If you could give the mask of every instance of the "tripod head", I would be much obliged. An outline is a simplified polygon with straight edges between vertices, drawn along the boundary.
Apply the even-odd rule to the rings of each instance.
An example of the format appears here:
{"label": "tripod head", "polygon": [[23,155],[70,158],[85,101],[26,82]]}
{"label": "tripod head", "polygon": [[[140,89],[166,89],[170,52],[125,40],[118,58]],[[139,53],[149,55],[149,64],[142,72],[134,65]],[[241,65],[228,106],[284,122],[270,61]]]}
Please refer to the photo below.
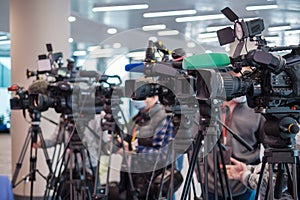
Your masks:
{"label": "tripod head", "polygon": [[39,110],[32,108],[34,109],[29,109],[28,112],[29,110],[30,117],[32,122],[37,122],[38,124],[41,120],[40,121],[41,117],[41,112]]}
{"label": "tripod head", "polygon": [[292,147],[295,143],[295,137],[299,130],[298,120],[300,116],[300,110],[296,109],[292,109],[287,107],[275,107],[273,108],[267,109],[265,113],[263,113],[264,117],[266,118],[266,122],[264,127],[265,133],[264,137],[263,138],[263,143],[268,146],[272,148],[292,148]]}

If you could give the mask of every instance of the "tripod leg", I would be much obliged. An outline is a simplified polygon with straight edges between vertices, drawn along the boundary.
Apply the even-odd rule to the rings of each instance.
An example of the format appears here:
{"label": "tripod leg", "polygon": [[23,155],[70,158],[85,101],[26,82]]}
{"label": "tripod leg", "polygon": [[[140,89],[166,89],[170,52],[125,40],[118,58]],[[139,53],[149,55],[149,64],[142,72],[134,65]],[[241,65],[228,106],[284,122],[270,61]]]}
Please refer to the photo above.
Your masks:
{"label": "tripod leg", "polygon": [[49,171],[52,174],[53,173],[51,159],[50,161],[49,155],[46,148],[44,147],[46,146],[44,138],[40,127],[38,127],[37,132],[38,135],[40,139],[42,147],[43,147],[43,152],[46,159],[46,161]]}
{"label": "tripod leg", "polygon": [[214,199],[218,199],[218,177],[216,173],[217,173],[218,164],[217,161],[217,148],[215,145],[213,148],[213,163],[214,167],[213,165],[214,169]]}
{"label": "tripod leg", "polygon": [[[227,173],[225,165],[224,155],[222,150],[220,150],[220,155],[223,168],[224,177],[227,191],[228,193],[228,198],[231,199],[232,199],[232,193],[230,187]],[[219,138],[218,143],[219,149],[221,149],[222,148],[220,139]],[[220,177],[222,177],[221,174]],[[223,186],[220,187],[223,188]],[[220,168],[219,170],[221,171]],[[221,182],[222,184],[222,179]],[[224,196],[225,198],[225,193]],[[219,165],[218,166],[219,168]]]}
{"label": "tripod leg", "polygon": [[263,179],[265,167],[266,166],[267,158],[264,156],[263,158],[261,170],[258,183],[255,197],[255,200],[259,200],[258,199],[260,192],[261,184]]}
{"label": "tripod leg", "polygon": [[[204,193],[205,191],[204,196],[203,194],[205,200],[208,200],[208,176],[205,176],[204,179],[205,179],[204,182],[204,189],[205,187]],[[206,157],[208,156],[204,157],[204,173],[205,175],[208,174],[208,157]]]}
{"label": "tripod leg", "polygon": [[[217,163],[216,168],[217,166],[215,173],[217,175],[216,173],[218,172],[219,177],[220,181],[220,186],[222,194],[223,198],[224,197],[226,196],[224,188],[224,185],[222,173],[219,160],[219,157],[221,157],[222,153],[220,150],[220,155],[217,155],[217,160],[216,158]],[[224,164],[223,166],[225,166]]]}
{"label": "tripod leg", "polygon": [[273,176],[273,169],[274,165],[272,164],[273,165],[269,165],[269,184],[270,198],[272,200],[274,199],[274,191]]}
{"label": "tripod leg", "polygon": [[186,180],[184,185],[182,194],[181,199],[182,200],[186,200],[188,194],[188,190],[189,190],[192,177],[193,172],[195,167],[197,157],[199,152],[202,145],[201,144],[202,141],[204,136],[203,135],[202,131],[199,131],[197,135],[195,146],[195,149],[193,151],[189,168],[187,173]]}
{"label": "tripod leg", "polygon": [[[298,199],[298,193],[297,178],[297,174],[296,167],[297,169],[296,163],[294,163],[292,164],[293,182],[293,195],[294,199]],[[300,164],[299,162],[298,164]],[[299,160],[299,157],[298,158]]]}
{"label": "tripod leg", "polygon": [[32,133],[31,129],[32,129],[31,127],[28,131],[28,133],[23,146],[19,157],[18,162],[17,162],[15,171],[13,175],[12,184],[13,188],[17,186],[20,183],[16,184],[16,182],[17,178],[20,170],[22,166],[22,165],[26,152],[27,149],[31,138],[31,131]]}
{"label": "tripod leg", "polygon": [[[196,175],[198,176],[197,179],[200,180],[200,185],[202,193],[203,193],[204,189],[202,184],[201,181],[202,179],[200,167],[200,162],[198,158],[197,159],[196,163],[197,167],[197,171]],[[195,182],[193,178],[192,181],[192,185],[194,197],[194,199],[195,199],[199,198],[197,196]],[[187,157],[190,163],[190,157],[189,153],[187,153]],[[194,141],[192,144],[192,149],[194,145]]]}

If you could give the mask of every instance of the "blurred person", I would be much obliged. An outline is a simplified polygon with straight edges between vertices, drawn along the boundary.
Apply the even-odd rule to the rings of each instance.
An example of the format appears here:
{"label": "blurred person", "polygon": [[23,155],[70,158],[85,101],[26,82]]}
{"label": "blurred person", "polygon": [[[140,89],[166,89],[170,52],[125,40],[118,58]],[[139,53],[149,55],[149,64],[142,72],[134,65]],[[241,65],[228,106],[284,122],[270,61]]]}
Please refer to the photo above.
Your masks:
{"label": "blurred person", "polygon": [[[226,165],[227,174],[229,179],[239,180],[240,181],[248,188],[252,190],[256,190],[258,185],[258,181],[260,176],[261,168],[261,163],[257,165],[247,165],[241,162],[240,162],[233,158],[231,158],[231,161],[232,165]],[[260,196],[259,194],[260,199],[265,199],[265,195],[268,184],[269,178],[269,166],[271,166],[267,163],[265,169],[260,192]],[[284,177],[284,184],[282,188],[282,195],[280,199],[290,200],[294,199],[289,193],[287,185],[287,175],[285,172]],[[275,186],[276,179],[277,175],[278,174],[274,173],[273,180],[273,185]]]}
{"label": "blurred person", "polygon": [[[257,165],[247,165],[233,158],[231,158],[231,165],[226,165],[227,174],[230,179],[240,180],[247,188],[251,189],[256,190],[258,185],[258,181],[261,174],[260,175],[261,169],[261,163]],[[267,162],[264,171],[264,175],[262,181],[260,193],[260,199],[264,199],[269,179],[269,166],[270,166]],[[288,177],[286,173],[284,173],[284,183],[282,188],[282,195],[280,199],[289,199],[287,200],[293,199],[290,192],[291,192],[288,187]],[[300,147],[300,134],[298,133],[295,138],[296,143],[294,147],[298,149],[299,151]],[[275,171],[273,178],[273,184],[275,187],[276,177],[277,179],[277,174]],[[298,180],[297,181],[299,180],[299,171],[297,175]],[[298,171],[299,169],[299,163],[298,165]],[[299,191],[299,186],[298,189]]]}
{"label": "blurred person", "polygon": [[[140,111],[132,120],[130,127],[127,141],[123,141],[123,145],[126,153],[131,154],[129,157],[130,162],[128,164],[131,172],[129,175],[129,170],[121,170],[120,191],[120,199],[133,199],[133,194],[139,199],[156,199],[158,198],[157,194],[150,191],[151,185],[153,181],[153,175],[155,176],[163,170],[155,167],[157,161],[162,164],[166,164],[167,154],[167,147],[174,137],[174,127],[171,118],[166,113],[165,109],[158,101],[158,96],[151,96],[142,101],[138,101],[132,100],[132,105]],[[133,186],[136,191],[131,191],[131,187],[129,179],[131,175],[133,182]],[[123,159],[123,168],[127,167],[126,160]],[[119,153],[123,154],[123,149],[121,149]],[[139,168],[142,170],[137,170]]]}

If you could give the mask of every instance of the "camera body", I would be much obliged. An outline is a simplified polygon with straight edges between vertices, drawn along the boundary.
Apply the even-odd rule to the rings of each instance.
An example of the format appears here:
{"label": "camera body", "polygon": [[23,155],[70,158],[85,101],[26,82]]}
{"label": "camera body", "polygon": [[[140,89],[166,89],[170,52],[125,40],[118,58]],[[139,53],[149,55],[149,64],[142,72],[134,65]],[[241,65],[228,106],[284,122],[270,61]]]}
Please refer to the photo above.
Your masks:
{"label": "camera body", "polygon": [[195,101],[195,93],[194,88],[195,82],[195,78],[184,73],[179,69],[173,68],[172,63],[161,62],[157,62],[153,63],[144,63],[144,70],[145,78],[141,80],[126,80],[125,85],[125,96],[131,98],[135,100],[143,100],[149,97],[158,95],[161,103],[168,106],[175,105],[177,100],[180,100],[181,103],[189,103]]}

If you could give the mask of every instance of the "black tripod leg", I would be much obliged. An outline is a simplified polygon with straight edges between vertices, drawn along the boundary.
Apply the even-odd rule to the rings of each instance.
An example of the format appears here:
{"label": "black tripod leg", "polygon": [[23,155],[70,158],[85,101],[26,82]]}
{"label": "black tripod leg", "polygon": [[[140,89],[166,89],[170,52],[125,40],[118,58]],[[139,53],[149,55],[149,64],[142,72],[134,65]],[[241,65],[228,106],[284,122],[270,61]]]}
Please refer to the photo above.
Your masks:
{"label": "black tripod leg", "polygon": [[269,185],[268,183],[269,187],[270,195],[270,199],[273,200],[274,198],[274,191],[273,176],[273,171],[274,165],[272,164],[270,165],[269,163]]}
{"label": "black tripod leg", "polygon": [[28,133],[23,146],[19,157],[18,160],[14,174],[13,173],[12,184],[13,188],[17,186],[20,182],[16,183],[17,178],[20,170],[21,169],[24,158],[32,135],[31,134],[31,127],[28,131]]}
{"label": "black tripod leg", "polygon": [[[298,199],[298,193],[297,178],[297,172],[296,167],[297,169],[296,163],[294,163],[292,164],[293,182],[293,195],[294,199]],[[299,161],[298,164],[300,164]],[[299,160],[299,157],[298,158]]]}
{"label": "black tripod leg", "polygon": [[[197,171],[196,175],[198,175],[197,179],[201,181],[200,182],[201,191],[204,191],[204,189],[201,182],[202,179],[200,167],[200,162],[197,156],[196,166],[197,164]],[[196,188],[194,179],[192,179],[192,190],[193,188],[194,199],[198,199],[196,191]],[[190,156],[187,152],[187,156],[190,163]],[[193,142],[192,145],[192,149],[194,145],[194,144]]]}
{"label": "black tripod leg", "polygon": [[201,169],[200,168],[200,162],[198,158],[197,161],[197,167],[198,171],[197,169],[198,173],[198,177],[199,175],[198,180],[201,180],[199,181],[201,189],[202,193],[201,191],[202,195],[204,190],[205,192],[204,187],[202,181]]}
{"label": "black tripod leg", "polygon": [[[228,198],[231,199],[232,199],[232,194],[229,183],[227,172],[225,165],[224,155],[222,150],[220,150],[220,155],[223,168],[224,177],[227,191],[228,195]],[[223,148],[222,147],[220,139],[219,138],[218,143],[219,149]],[[222,185],[223,182],[222,179],[221,181],[220,179]],[[224,196],[225,198],[225,195],[223,192]],[[222,177],[221,174],[220,177]],[[220,187],[223,188],[223,186]]]}
{"label": "black tripod leg", "polygon": [[264,174],[264,172],[267,160],[266,161],[266,157],[263,157],[262,165],[260,174],[258,183],[255,197],[255,200],[259,200],[258,199],[260,192],[261,185]]}
{"label": "black tripod leg", "polygon": [[46,146],[44,138],[40,127],[38,127],[37,131],[38,131],[37,133],[40,139],[42,147],[43,147],[43,152],[46,159],[46,162],[50,173],[52,174],[53,172],[52,168],[52,164],[48,153],[46,148],[44,147]]}
{"label": "black tripod leg", "polygon": [[190,185],[192,178],[192,176],[195,166],[198,154],[202,145],[201,143],[204,137],[202,131],[199,131],[196,138],[195,147],[192,153],[192,155],[190,165],[187,174],[185,183],[183,188],[182,197],[181,195],[181,200],[186,200],[188,193],[189,187],[190,189]]}
{"label": "black tripod leg", "polygon": [[[204,199],[207,200],[208,200],[208,176],[205,176],[204,179],[204,189],[205,187],[204,194]],[[204,158],[204,174],[208,174],[208,156],[207,156],[205,157]]]}
{"label": "black tripod leg", "polygon": [[[226,196],[224,188],[224,185],[222,173],[220,165],[219,158],[222,153],[220,149],[220,153],[221,154],[217,155],[217,160],[216,158],[217,163],[216,167],[218,167],[215,169],[218,169],[214,172],[216,172],[215,175],[217,175],[217,171],[219,176],[220,182],[220,186],[222,194],[223,198],[224,197]],[[218,190],[219,189],[215,190],[218,191]],[[216,188],[218,188],[217,186]]]}
{"label": "black tripod leg", "polygon": [[217,171],[218,166],[216,165],[218,165],[217,160],[217,148],[215,145],[213,148],[213,159],[214,175],[214,199],[218,199],[218,178],[217,173],[218,169]]}

